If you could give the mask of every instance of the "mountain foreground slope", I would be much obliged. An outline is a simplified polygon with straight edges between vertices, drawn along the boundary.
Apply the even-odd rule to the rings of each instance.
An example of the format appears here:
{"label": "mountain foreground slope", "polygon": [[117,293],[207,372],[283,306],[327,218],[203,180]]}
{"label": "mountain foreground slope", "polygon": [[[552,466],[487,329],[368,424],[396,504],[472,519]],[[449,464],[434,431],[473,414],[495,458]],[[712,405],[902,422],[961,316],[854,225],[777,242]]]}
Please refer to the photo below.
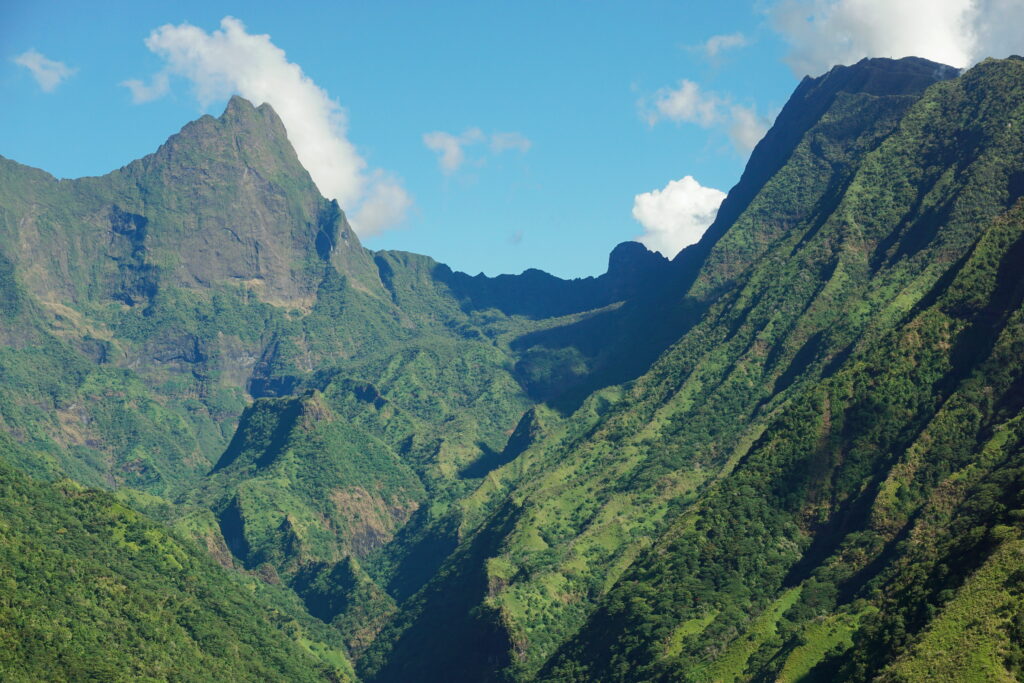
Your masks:
{"label": "mountain foreground slope", "polygon": [[[202,680],[164,652],[178,647],[221,662],[230,678],[358,677],[364,680],[1015,680],[1024,664],[1023,537],[1024,288],[1024,59],[988,60],[964,73],[919,58],[866,60],[800,83],[702,240],[670,261],[631,242],[615,248],[603,276],[566,282],[537,271],[493,278],[456,273],[424,256],[363,249],[337,204],[323,199],[300,164],[273,109],[233,98],[223,116],[191,122],[154,154],[103,177],[61,181],[0,157],[1,427],[5,436],[3,482],[13,490],[0,529],[62,580],[44,580],[13,550],[14,575],[0,586],[0,624],[15,653],[0,669],[25,678],[125,675]],[[231,654],[193,629],[138,635],[138,648],[118,649],[90,634],[113,613],[69,567],[89,560],[81,532],[126,563],[134,582],[113,578],[120,596],[160,595],[205,625],[226,617],[244,643],[279,641]],[[34,632],[66,634],[77,654],[48,659],[29,642]],[[27,631],[28,598],[58,590],[68,599]],[[217,600],[179,597],[181,571],[188,586],[214,584]],[[16,522],[36,497],[45,514],[35,526]],[[244,620],[259,614],[277,615],[265,629]],[[229,591],[253,586],[243,603]],[[66,477],[113,494],[87,492]]]}

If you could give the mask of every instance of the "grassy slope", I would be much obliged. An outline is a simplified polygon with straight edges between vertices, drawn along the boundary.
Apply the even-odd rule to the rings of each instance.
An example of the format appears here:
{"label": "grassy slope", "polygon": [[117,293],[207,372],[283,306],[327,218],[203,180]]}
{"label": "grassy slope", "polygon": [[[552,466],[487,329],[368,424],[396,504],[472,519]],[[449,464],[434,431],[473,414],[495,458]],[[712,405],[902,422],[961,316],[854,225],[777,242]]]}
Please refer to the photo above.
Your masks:
{"label": "grassy slope", "polygon": [[881,681],[1016,681],[1020,672],[1019,656],[1011,660],[1010,655],[1021,650],[1019,639],[1020,616],[1024,607],[1019,574],[1024,558],[1024,544],[1019,540],[1019,531],[1007,529],[1002,532],[1009,535],[968,579],[903,656],[894,661],[880,676]]}

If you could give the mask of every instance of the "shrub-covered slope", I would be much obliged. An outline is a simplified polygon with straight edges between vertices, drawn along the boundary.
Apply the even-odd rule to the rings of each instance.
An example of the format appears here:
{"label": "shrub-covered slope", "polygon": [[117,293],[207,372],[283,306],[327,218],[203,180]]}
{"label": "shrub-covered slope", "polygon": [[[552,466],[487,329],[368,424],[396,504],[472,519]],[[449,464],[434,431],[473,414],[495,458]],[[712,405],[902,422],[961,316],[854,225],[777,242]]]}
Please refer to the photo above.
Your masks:
{"label": "shrub-covered slope", "polygon": [[[864,680],[877,676],[910,681],[942,657],[937,649],[953,642],[975,643],[991,655],[964,659],[954,679],[1010,678],[1022,645],[1010,612],[1022,586],[1002,559],[1015,552],[1021,458],[1022,316],[1020,170],[1024,165],[1024,60],[987,61],[959,78],[932,86],[882,142],[868,151],[820,218],[790,229],[746,268],[736,297],[717,322],[725,344],[747,337],[727,374],[758,386],[764,398],[752,417],[765,425],[732,461],[730,473],[709,489],[620,580],[580,632],[549,662],[543,676],[564,680],[628,680],[668,678],[688,680]],[[975,599],[982,623],[973,625],[946,614]],[[715,252],[749,239],[736,225],[722,237]],[[992,588],[983,599],[973,587],[981,581]],[[807,273],[824,274],[800,287]]]}
{"label": "shrub-covered slope", "polygon": [[[566,421],[549,415],[533,444],[467,499],[463,535],[502,533],[482,554],[467,540],[442,572],[402,609],[361,663],[365,675],[394,681],[409,674],[412,662],[444,679],[446,659],[430,670],[431,652],[447,652],[445,631],[427,628],[467,570],[458,565],[473,562],[485,572],[463,621],[505,630],[506,654],[465,677],[486,676],[496,663],[512,676],[589,680],[771,678],[787,668],[858,679],[889,665],[929,621],[928,613],[954,594],[972,567],[951,568],[957,549],[938,550],[933,560],[911,557],[905,543],[925,509],[948,496],[946,481],[977,460],[996,431],[1019,412],[1019,342],[1011,334],[1000,360],[989,359],[1020,306],[1016,204],[1021,194],[1024,61],[986,61],[961,77],[921,60],[871,60],[801,85],[804,101],[828,96],[816,120],[795,116],[802,102],[794,100],[775,126],[802,124],[788,157],[728,225],[716,227],[695,250],[707,252],[685,296],[705,312],[645,375],[626,387],[599,391]],[[901,572],[925,572],[930,561],[950,576],[929,600],[903,598],[922,614],[894,616]],[[934,424],[964,425],[964,415],[943,417],[957,400],[973,404],[971,377],[997,411],[980,414],[955,448],[924,430]],[[1002,523],[991,509],[961,523],[982,529]],[[792,131],[773,131],[757,152],[763,152]],[[1002,457],[1014,462],[1014,438],[1001,439]],[[854,652],[879,658],[861,663],[842,651]],[[998,496],[1016,495],[1008,479]],[[924,454],[931,444],[943,455]]]}
{"label": "shrub-covered slope", "polygon": [[[303,612],[301,603],[281,589],[267,586],[257,578],[228,574],[196,546],[114,500],[109,494],[87,490],[68,480],[54,484],[34,483],[4,461],[0,459],[0,644],[0,668],[6,681],[77,680],[296,680],[354,680],[339,635]],[[0,447],[5,457],[17,448],[4,437]]]}

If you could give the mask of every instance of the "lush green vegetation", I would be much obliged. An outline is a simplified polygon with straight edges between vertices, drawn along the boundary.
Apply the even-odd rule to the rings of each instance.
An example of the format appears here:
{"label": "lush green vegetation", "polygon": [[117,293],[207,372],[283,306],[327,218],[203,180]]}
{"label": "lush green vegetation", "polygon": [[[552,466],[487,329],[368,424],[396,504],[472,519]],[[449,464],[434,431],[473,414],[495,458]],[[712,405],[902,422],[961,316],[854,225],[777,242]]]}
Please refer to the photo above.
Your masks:
{"label": "lush green vegetation", "polygon": [[[338,635],[307,615],[294,597],[255,578],[224,572],[203,551],[103,493],[87,490],[68,480],[53,484],[34,483],[0,460],[0,643],[0,668],[6,681],[66,680],[298,680],[351,679],[351,671]],[[3,456],[17,449],[3,436]]]}
{"label": "lush green vegetation", "polygon": [[[760,408],[768,425],[727,476],[721,479],[608,594],[591,620],[549,667],[549,676],[631,680],[664,676],[692,680],[772,678],[798,666],[812,680],[869,680],[908,647],[992,552],[994,529],[1013,537],[1005,512],[1019,506],[1011,462],[1019,461],[1020,349],[1021,286],[1011,264],[1018,262],[1022,227],[1020,209],[1004,213],[1015,204],[1013,171],[1024,161],[1019,139],[1002,133],[1024,121],[1024,62],[987,62],[961,78],[934,86],[906,113],[899,129],[868,155],[822,226],[786,232],[773,260],[771,248],[749,271],[749,280],[780,283],[737,298],[765,302],[768,316],[759,322],[755,308],[742,311],[734,340],[752,323],[768,349],[779,348],[771,335],[779,327],[795,337],[789,368],[765,354],[756,384],[784,389]],[[804,303],[793,297],[799,287],[785,276],[787,266],[820,273],[800,260],[825,254],[829,276]],[[991,131],[992,141],[952,152],[946,142],[960,128]],[[817,620],[858,625],[823,648]],[[1010,625],[1002,616],[985,611],[991,630],[1011,644]],[[710,614],[715,616],[698,632],[674,637],[677,627]],[[799,601],[779,615],[774,606],[795,587],[802,588]],[[940,200],[949,207],[939,226],[928,207]],[[770,615],[776,631],[765,636],[764,616]],[[948,155],[945,164],[932,161],[931,154]],[[989,663],[1007,677],[1006,663]],[[1013,661],[1010,648],[993,645]],[[936,180],[922,183],[922,171]],[[980,483],[991,476],[1001,484]]]}
{"label": "lush green vegetation", "polygon": [[364,680],[1014,680],[1024,668],[1021,555],[1024,518],[1024,289],[1018,268],[1024,257],[1024,60],[987,61],[962,75],[924,60],[868,60],[803,82],[757,150],[704,240],[669,262],[633,244],[617,247],[603,276],[566,282],[535,271],[492,279],[455,273],[423,255],[363,250],[337,205],[323,200],[297,161],[273,110],[234,99],[223,116],[190,123],[155,154],[102,178],[60,181],[0,158],[0,435],[6,461],[48,485],[3,466],[0,622],[5,677],[295,679],[352,676],[347,655]]}

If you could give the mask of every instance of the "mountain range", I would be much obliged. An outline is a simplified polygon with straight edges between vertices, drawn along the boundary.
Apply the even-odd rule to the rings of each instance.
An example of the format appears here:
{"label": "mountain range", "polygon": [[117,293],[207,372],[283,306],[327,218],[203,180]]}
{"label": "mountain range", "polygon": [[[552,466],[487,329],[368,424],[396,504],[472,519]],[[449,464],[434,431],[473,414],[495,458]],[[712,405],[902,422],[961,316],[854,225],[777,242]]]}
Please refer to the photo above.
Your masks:
{"label": "mountain range", "polygon": [[192,121],[153,154],[102,177],[61,180],[0,156],[0,670],[8,680],[716,681],[1017,680],[1024,670],[1024,279],[1024,58],[985,61],[964,72],[919,58],[869,59],[803,80],[760,143],[702,239],[670,259],[632,242],[618,245],[601,276],[565,281],[537,270],[491,278],[455,272],[425,255],[364,249],[338,204],[321,197],[272,108],[234,97],[222,115]]}

